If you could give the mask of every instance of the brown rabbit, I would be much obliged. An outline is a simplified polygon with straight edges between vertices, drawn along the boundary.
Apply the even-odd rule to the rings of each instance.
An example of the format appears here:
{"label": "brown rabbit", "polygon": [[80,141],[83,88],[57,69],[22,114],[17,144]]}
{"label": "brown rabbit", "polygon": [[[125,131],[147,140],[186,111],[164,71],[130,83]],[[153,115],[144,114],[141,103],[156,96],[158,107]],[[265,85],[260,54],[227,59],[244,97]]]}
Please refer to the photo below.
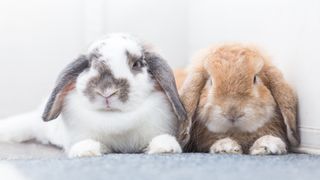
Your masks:
{"label": "brown rabbit", "polygon": [[184,71],[180,70],[176,75],[183,103],[188,113],[189,121],[182,124],[180,130],[180,140],[186,151],[196,152],[227,153],[272,154],[283,154],[289,151],[289,145],[297,146],[299,142],[296,117],[297,107],[297,96],[285,80],[279,70],[269,62],[267,58],[260,53],[257,49],[238,44],[222,45],[217,48],[209,48],[200,53],[188,71]]}

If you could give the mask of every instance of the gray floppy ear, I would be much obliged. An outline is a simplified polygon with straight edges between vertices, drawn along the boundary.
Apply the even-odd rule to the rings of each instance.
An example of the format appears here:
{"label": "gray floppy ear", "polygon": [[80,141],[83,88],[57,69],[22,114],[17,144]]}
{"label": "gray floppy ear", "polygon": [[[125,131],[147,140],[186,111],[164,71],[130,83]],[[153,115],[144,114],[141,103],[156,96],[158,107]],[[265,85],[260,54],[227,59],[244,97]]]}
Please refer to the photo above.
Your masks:
{"label": "gray floppy ear", "polygon": [[178,119],[181,121],[183,121],[187,120],[187,114],[185,109],[179,97],[174,76],[172,71],[170,67],[164,59],[160,56],[159,55],[152,52],[145,52],[145,60],[146,60],[149,71],[159,84],[166,94]]}
{"label": "gray floppy ear", "polygon": [[64,101],[65,96],[69,93],[68,92],[75,88],[75,82],[80,73],[82,72],[89,67],[89,61],[87,57],[83,55],[68,65],[60,74],[53,90],[45,107],[44,113],[43,113],[42,117],[43,121],[47,122],[55,119],[60,115]]}

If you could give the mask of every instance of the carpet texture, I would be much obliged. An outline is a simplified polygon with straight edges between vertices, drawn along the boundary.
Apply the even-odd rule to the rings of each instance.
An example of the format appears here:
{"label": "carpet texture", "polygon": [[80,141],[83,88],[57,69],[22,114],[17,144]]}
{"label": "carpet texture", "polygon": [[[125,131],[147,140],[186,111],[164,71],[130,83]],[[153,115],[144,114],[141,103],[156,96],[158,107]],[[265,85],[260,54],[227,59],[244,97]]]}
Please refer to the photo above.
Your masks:
{"label": "carpet texture", "polygon": [[[248,180],[252,179],[259,180],[299,180],[320,180],[320,156],[307,155],[301,154],[293,154],[278,156],[259,156],[235,155],[186,154],[170,155],[119,154],[112,154],[101,157],[93,158],[71,159],[66,158],[62,152],[56,149],[49,147],[37,145],[2,145],[0,147],[0,179],[2,180],[6,177],[10,177],[7,172],[12,172],[18,176],[11,176],[14,180],[79,180],[147,180],[166,180],[170,179],[179,180],[196,180],[201,179],[228,180]],[[23,154],[23,152],[29,152],[30,154]],[[7,149],[12,149],[10,153]],[[8,146],[16,146],[10,148]],[[20,147],[17,151],[16,147]],[[11,180],[7,178],[5,180]]]}

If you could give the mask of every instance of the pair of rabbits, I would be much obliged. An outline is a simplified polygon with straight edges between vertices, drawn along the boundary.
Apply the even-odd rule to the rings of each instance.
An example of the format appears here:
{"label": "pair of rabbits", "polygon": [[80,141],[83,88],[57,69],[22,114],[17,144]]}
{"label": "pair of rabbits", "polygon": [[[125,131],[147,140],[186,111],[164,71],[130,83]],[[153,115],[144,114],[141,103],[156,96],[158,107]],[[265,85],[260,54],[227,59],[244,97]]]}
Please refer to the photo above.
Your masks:
{"label": "pair of rabbits", "polygon": [[[298,138],[296,124],[296,97],[277,69],[273,66],[256,50],[239,45],[229,45],[218,48],[211,48],[202,53],[188,71],[176,71],[175,75],[164,59],[149,46],[135,37],[125,34],[112,34],[93,43],[86,54],[81,56],[66,67],[60,74],[53,90],[47,102],[33,112],[0,121],[0,142],[22,142],[34,139],[45,144],[53,144],[63,148],[70,158],[79,157],[98,156],[108,153],[137,153],[144,152],[149,154],[168,153],[180,153],[184,150],[188,152],[233,153],[268,154],[282,154],[287,152],[289,145],[298,145]],[[176,79],[180,92],[179,96],[176,84]]]}

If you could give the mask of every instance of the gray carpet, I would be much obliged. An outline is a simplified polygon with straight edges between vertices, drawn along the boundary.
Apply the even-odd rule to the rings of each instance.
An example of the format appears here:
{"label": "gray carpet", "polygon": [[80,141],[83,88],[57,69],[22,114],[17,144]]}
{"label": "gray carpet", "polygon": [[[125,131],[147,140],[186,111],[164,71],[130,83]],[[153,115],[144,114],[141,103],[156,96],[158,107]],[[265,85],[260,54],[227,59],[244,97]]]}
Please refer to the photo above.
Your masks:
{"label": "gray carpet", "polygon": [[[113,154],[97,158],[67,159],[59,150],[49,147],[29,144],[27,145],[0,145],[0,179],[4,180],[4,173],[4,169],[1,173],[1,164],[8,166],[25,179],[32,180],[83,180],[87,179],[94,180],[111,180],[116,179],[127,180],[165,180],[172,179],[176,180],[199,179],[230,180],[234,179],[241,180],[248,180],[252,179],[263,180],[275,180],[279,179],[286,180],[294,180],[298,179],[305,180],[320,180],[320,156],[307,155],[301,154],[294,154],[279,156],[218,155],[198,154],[163,155]],[[20,180],[23,178],[19,177],[14,180]]]}

